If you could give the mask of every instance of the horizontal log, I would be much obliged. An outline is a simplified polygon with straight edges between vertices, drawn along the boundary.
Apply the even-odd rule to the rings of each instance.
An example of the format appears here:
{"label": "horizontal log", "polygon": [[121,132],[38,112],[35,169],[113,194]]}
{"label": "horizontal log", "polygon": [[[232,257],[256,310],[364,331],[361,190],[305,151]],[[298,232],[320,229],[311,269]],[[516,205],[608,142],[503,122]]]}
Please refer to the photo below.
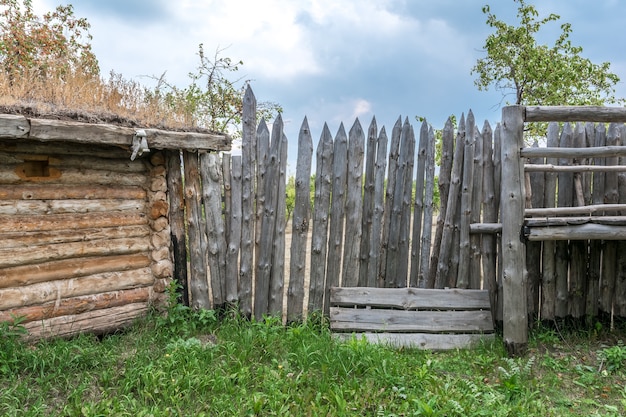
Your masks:
{"label": "horizontal log", "polygon": [[42,142],[34,140],[22,139],[18,141],[11,139],[0,139],[0,151],[7,154],[44,155],[55,157],[69,155],[89,157],[96,157],[111,160],[129,160],[129,152],[127,148],[123,148],[103,145],[74,143],[66,142]]}
{"label": "horizontal log", "polygon": [[370,343],[385,345],[397,348],[412,348],[437,351],[440,350],[463,349],[472,348],[484,343],[491,343],[496,337],[492,334],[445,334],[399,333],[359,333],[355,334],[345,333],[338,333],[333,336],[339,340],[348,341],[355,337],[358,339],[363,338]]}
{"label": "horizontal log", "polygon": [[446,289],[393,288],[344,287],[332,287],[330,300],[331,306],[368,306],[381,308],[412,309],[442,309],[460,309],[464,310],[475,309],[490,309],[490,304],[488,291],[478,290]]}
{"label": "horizontal log", "polygon": [[626,211],[626,204],[599,204],[595,205],[591,205],[572,207],[541,208],[525,209],[524,213],[526,217],[539,216],[552,216],[573,215],[601,213],[624,211]]}
{"label": "horizontal log", "polygon": [[145,238],[122,238],[118,239],[110,239],[92,240],[84,242],[75,242],[56,244],[43,245],[32,248],[9,248],[11,249],[0,248],[0,268],[22,265],[33,264],[78,257],[129,254],[145,252],[151,250],[149,239]]}
{"label": "horizontal log", "polygon": [[139,302],[122,306],[86,312],[79,314],[57,317],[49,319],[27,323],[23,326],[27,329],[27,335],[23,338],[26,340],[35,340],[43,338],[58,337],[68,337],[83,333],[103,334],[112,332],[131,325],[138,319],[146,315],[149,310],[149,303],[145,302]]}
{"label": "horizontal log", "polygon": [[146,200],[147,195],[144,188],[136,186],[123,186],[117,185],[113,187],[105,187],[94,185],[75,185],[71,187],[60,184],[26,184],[22,183],[13,185],[0,185],[0,200],[56,200],[79,199],[83,200],[90,199],[125,199]]}
{"label": "horizontal log", "polygon": [[77,200],[0,200],[0,215],[27,215],[32,216],[56,214],[77,213],[118,212],[125,211],[146,212],[146,204],[145,200],[132,200],[128,199],[120,200],[107,199]]}
{"label": "horizontal log", "polygon": [[[64,168],[88,168],[90,169],[117,172],[142,173],[148,172],[148,168],[142,160],[138,160],[132,161],[124,155],[124,158],[102,158],[101,156],[83,155],[75,155],[62,153],[67,150],[63,148],[59,149],[53,145],[49,145],[47,150],[39,149],[41,152],[34,152],[28,148],[28,152],[18,152],[5,150],[0,150],[0,161],[6,164],[20,164],[26,161],[45,161],[49,167]],[[27,149],[22,150],[27,151]]]}
{"label": "horizontal log", "polygon": [[525,236],[530,241],[561,240],[626,240],[626,226],[607,225],[588,223],[587,224],[563,226],[529,227],[525,228]]}
{"label": "horizontal log", "polygon": [[84,258],[77,258],[47,262],[34,265],[25,265],[0,269],[0,288],[19,287],[39,283],[67,279],[107,272],[116,271],[123,271],[144,268],[150,266],[151,262],[148,254],[142,253],[137,254],[113,256],[100,256]]}
{"label": "horizontal log", "polygon": [[0,322],[5,322],[12,321],[14,317],[20,317],[22,324],[37,320],[44,320],[50,318],[83,313],[89,311],[114,307],[135,303],[150,301],[152,294],[152,287],[135,288],[135,289],[116,291],[98,294],[70,298],[44,303],[40,305],[18,308],[4,311],[0,311]]}
{"label": "horizontal log", "polygon": [[475,234],[494,234],[501,233],[502,229],[502,223],[471,223],[470,226],[470,233]]}
{"label": "horizontal log", "polygon": [[76,230],[106,227],[117,227],[148,224],[147,216],[143,213],[89,213],[85,214],[67,214],[40,216],[35,217],[29,216],[4,216],[0,215],[0,230],[5,231],[19,232],[65,230],[72,229]]}
{"label": "horizontal log", "polygon": [[524,158],[538,158],[542,157],[555,158],[568,158],[572,159],[577,158],[604,157],[615,157],[626,156],[626,146],[605,146],[603,147],[588,147],[580,148],[558,147],[536,147],[524,148],[520,150],[520,156]]}
{"label": "horizontal log", "polygon": [[135,288],[149,286],[154,283],[154,278],[149,267],[133,270],[108,272],[70,279],[39,283],[26,286],[0,289],[0,310],[5,310],[57,301],[62,299]]}
{"label": "horizontal log", "polygon": [[30,125],[29,121],[22,115],[0,114],[0,138],[18,138],[27,137],[29,133],[30,129]]}
{"label": "horizontal log", "polygon": [[147,225],[137,225],[135,226],[101,228],[51,231],[35,232],[10,232],[4,233],[0,232],[0,238],[3,249],[18,247],[31,247],[43,245],[76,242],[81,242],[91,240],[147,237],[151,235],[151,228]]}
{"label": "horizontal log", "polygon": [[552,121],[559,122],[613,122],[622,123],[626,122],[626,108],[622,107],[588,106],[525,106],[524,119],[527,122],[548,122]]}
{"label": "horizontal log", "polygon": [[354,308],[330,307],[330,322],[332,331],[349,332],[390,332],[413,333],[463,333],[494,332],[491,312],[482,310],[466,311],[418,311]]}
{"label": "horizontal log", "polygon": [[[98,124],[42,119],[30,119],[31,126],[28,138],[43,141],[64,141],[77,143],[122,146],[130,148],[132,141],[137,129],[107,124]],[[231,149],[231,140],[227,135],[214,133],[179,132],[156,129],[143,129],[147,135],[146,139],[149,147],[157,149],[187,149],[227,151]]]}
{"label": "horizontal log", "polygon": [[6,165],[0,166],[0,184],[17,184],[26,181],[30,181],[39,183],[44,182],[52,184],[79,185],[91,185],[98,184],[103,185],[136,186],[145,186],[148,181],[148,176],[143,173],[123,173],[82,168],[54,168],[59,170],[52,177],[24,177],[20,171],[22,165],[19,164],[15,165]]}
{"label": "horizontal log", "polygon": [[611,166],[595,165],[574,165],[562,166],[550,164],[526,164],[523,169],[527,172],[626,172],[626,165],[615,165]]}
{"label": "horizontal log", "polygon": [[591,223],[611,225],[626,225],[626,216],[585,216],[581,217],[560,217],[538,218],[529,218],[525,219],[525,225],[529,227],[558,226],[562,226],[582,224]]}

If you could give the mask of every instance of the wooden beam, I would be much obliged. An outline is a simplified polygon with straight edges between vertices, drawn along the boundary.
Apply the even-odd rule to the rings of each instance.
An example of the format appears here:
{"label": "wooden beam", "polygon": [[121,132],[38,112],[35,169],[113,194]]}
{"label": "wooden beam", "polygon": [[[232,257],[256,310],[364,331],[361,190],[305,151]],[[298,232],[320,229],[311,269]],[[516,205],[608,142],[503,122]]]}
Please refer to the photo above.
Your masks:
{"label": "wooden beam", "polygon": [[552,121],[561,122],[615,122],[622,123],[626,122],[626,108],[622,107],[588,106],[527,106],[523,108],[524,114],[524,121],[529,122],[548,122]]}
{"label": "wooden beam", "polygon": [[626,204],[598,204],[596,205],[590,205],[575,207],[564,207],[548,208],[526,209],[523,214],[528,217],[537,216],[553,216],[590,214],[605,212],[613,212],[626,211]]}
{"label": "wooden beam", "polygon": [[414,333],[405,334],[401,333],[366,333],[358,334],[344,333],[334,334],[337,339],[345,341],[350,341],[354,336],[358,339],[362,337],[371,343],[385,344],[394,347],[398,347],[415,348],[427,350],[442,350],[459,349],[475,347],[481,343],[489,343],[495,339],[494,335],[468,334],[459,334],[455,335],[449,334],[436,334]]}
{"label": "wooden beam", "polygon": [[526,164],[523,169],[527,172],[597,172],[626,172],[626,165],[605,166],[591,165],[573,165],[563,166],[551,164]]}
{"label": "wooden beam", "polygon": [[570,147],[547,147],[525,148],[521,149],[520,153],[521,157],[526,158],[546,157],[549,158],[568,158],[572,159],[576,158],[601,157],[615,157],[626,156],[626,146],[613,145],[611,146],[576,148]]}
{"label": "wooden beam", "polygon": [[626,226],[605,225],[601,224],[587,223],[588,224],[561,226],[530,227],[526,229],[525,236],[530,241],[561,240],[626,240]]}

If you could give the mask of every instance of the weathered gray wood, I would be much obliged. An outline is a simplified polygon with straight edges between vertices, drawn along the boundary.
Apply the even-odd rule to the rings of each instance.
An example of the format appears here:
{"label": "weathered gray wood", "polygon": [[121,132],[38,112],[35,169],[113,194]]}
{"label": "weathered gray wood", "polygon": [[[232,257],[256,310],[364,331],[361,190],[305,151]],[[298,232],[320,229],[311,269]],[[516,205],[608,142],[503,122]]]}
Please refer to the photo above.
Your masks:
{"label": "weathered gray wood", "polygon": [[[536,322],[537,315],[539,312],[539,299],[541,280],[541,270],[542,244],[539,242],[528,242],[526,245],[526,264],[528,272],[528,309],[529,319],[531,323]],[[544,207],[544,198],[545,174],[542,172],[536,172],[530,173],[526,172],[525,175],[529,181],[529,186],[526,190],[527,196],[530,192],[530,199],[527,203],[527,208],[540,207]],[[530,160],[530,163],[544,163],[544,158],[537,158]],[[538,142],[535,140],[532,147],[539,147]]]}
{"label": "weathered gray wood", "polygon": [[229,230],[227,243],[226,256],[225,291],[225,301],[233,306],[238,303],[239,273],[239,258],[241,245],[242,227],[242,212],[243,208],[242,203],[242,173],[243,169],[242,164],[242,156],[234,155],[231,161],[231,171],[230,176],[232,208],[230,212]]}
{"label": "weathered gray wood", "polygon": [[[261,221],[261,228],[258,241],[258,257],[257,261],[254,302],[254,316],[256,320],[261,320],[263,316],[269,313],[270,286],[274,259],[273,255],[277,213],[278,195],[278,184],[280,172],[280,156],[283,131],[283,123],[280,113],[276,118],[272,128],[270,148],[267,157],[263,191],[264,195],[263,214]],[[259,169],[261,169],[261,158],[258,157]],[[257,197],[257,207],[261,198]],[[260,137],[259,132],[256,137]]]}
{"label": "weathered gray wood", "polygon": [[198,154],[193,152],[184,151],[183,156],[185,187],[185,201],[189,243],[190,273],[189,284],[191,296],[191,306],[195,309],[211,309],[211,302],[209,296],[209,288],[207,278],[207,267],[206,263],[207,251],[207,239],[202,214],[201,200],[202,194],[199,169]]}
{"label": "weathered gray wood", "polygon": [[[483,150],[483,181],[482,185],[483,195],[482,201],[483,207],[483,222],[494,224],[498,221],[498,212],[495,206],[494,189],[493,136],[493,132],[489,123],[485,121],[482,132]],[[492,233],[487,233],[482,236],[481,244],[482,258],[483,284],[485,289],[489,291],[492,308],[495,308],[497,297],[497,257],[496,236]],[[496,233],[501,232],[502,225],[500,224]],[[470,234],[472,231],[472,225],[470,225]]]}
{"label": "weathered gray wood", "polygon": [[523,224],[524,202],[524,195],[523,168],[520,158],[520,150],[523,146],[523,107],[517,106],[508,106],[503,108],[502,115],[502,146],[501,151],[502,171],[501,194],[502,241],[503,293],[503,332],[504,342],[509,354],[517,355],[525,351],[528,340],[528,327],[525,260],[525,245],[520,241],[519,234]]}
{"label": "weathered gray wood", "polygon": [[432,242],[432,230],[434,203],[433,205],[434,184],[435,162],[435,140],[433,128],[429,127],[429,143],[426,164],[425,192],[424,201],[424,214],[422,239],[420,261],[419,267],[421,272],[418,274],[416,286],[423,288],[427,287],[428,276],[430,269],[430,257]]}
{"label": "weathered gray wood", "polygon": [[[479,223],[481,220],[483,193],[483,171],[484,167],[483,152],[483,134],[478,130],[478,126],[475,126],[474,131],[475,138],[474,142],[475,144],[473,164],[473,182],[471,200],[471,204],[470,223]],[[469,283],[469,288],[478,289],[482,288],[481,247],[481,243],[482,235],[478,234],[469,234],[470,246],[470,259],[468,283]]]}
{"label": "weathered gray wood", "polygon": [[528,122],[551,122],[549,121],[562,122],[590,121],[595,122],[626,122],[626,109],[622,107],[588,106],[525,106],[524,120]]}
{"label": "weathered gray wood", "polygon": [[[501,150],[502,144],[501,137],[502,127],[501,123],[498,123],[494,132],[494,153],[493,157],[494,163],[494,204],[498,213],[501,213],[501,189],[502,167],[502,161],[501,163],[502,154]],[[496,239],[496,247],[498,248],[497,259],[497,293],[494,318],[497,322],[502,323],[503,321],[503,291],[502,268],[502,245],[501,234],[499,234]]]}
{"label": "weathered gray wood", "polygon": [[331,330],[338,332],[387,332],[416,333],[420,332],[431,333],[440,333],[444,332],[457,333],[493,332],[491,312],[487,310],[461,311],[415,311],[360,308],[362,309],[331,307],[330,316]]}
{"label": "weathered gray wood", "polygon": [[331,298],[331,304],[335,306],[350,307],[359,306],[377,308],[392,308],[406,310],[416,309],[461,310],[491,309],[488,292],[483,290],[441,289],[419,289],[410,287],[400,288],[333,287],[330,294]]}
{"label": "weathered gray wood", "polygon": [[600,216],[560,217],[538,218],[529,218],[525,220],[525,225],[529,227],[560,226],[585,224],[586,223],[591,223],[620,226],[622,225],[626,225],[626,216],[616,215],[618,216]]}
{"label": "weathered gray wood", "polygon": [[[385,203],[381,244],[380,261],[378,279],[378,287],[391,287],[393,281],[388,282],[386,266],[387,255],[388,251],[392,210],[394,203],[394,193],[396,186],[396,181],[402,125],[401,117],[399,117],[393,127],[389,151],[389,157],[387,179],[387,184],[385,192]],[[395,278],[389,278],[390,281]]]}
{"label": "weathered gray wood", "polygon": [[525,171],[528,172],[544,171],[555,172],[626,172],[626,166],[622,165],[610,166],[586,165],[563,166],[543,164],[534,164],[532,165],[525,165]]}
{"label": "weathered gray wood", "polygon": [[125,211],[146,213],[146,202],[142,200],[127,199],[123,200],[107,199],[102,199],[82,200],[74,199],[72,200],[0,200],[0,215],[26,215],[37,216],[49,214],[113,212],[117,211],[121,212]]}
{"label": "weathered gray wood", "polygon": [[187,250],[185,226],[183,190],[181,151],[166,151],[167,177],[169,204],[170,206],[169,217],[171,236],[172,255],[174,264],[174,277],[179,287],[179,293],[180,301],[184,306],[189,306],[189,289],[187,265]]}
{"label": "weathered gray wood", "polygon": [[223,185],[223,207],[224,229],[224,239],[227,246],[230,239],[229,235],[231,230],[232,208],[233,203],[232,196],[232,155],[229,153],[221,153],[221,169]]}
{"label": "weathered gray wood", "polygon": [[310,200],[310,187],[313,145],[307,118],[305,117],[300,128],[298,143],[298,150],[295,181],[295,205],[293,210],[292,231],[292,240],[290,264],[290,272],[287,305],[287,321],[295,321],[303,318],[304,289],[306,268],[307,240],[310,228],[311,213]]}
{"label": "weathered gray wood", "polygon": [[270,290],[268,306],[269,314],[282,318],[283,310],[284,276],[285,270],[285,239],[286,217],[286,173],[288,150],[288,141],[283,132],[281,132],[280,155],[278,177],[277,187],[276,210],[276,222],[274,232],[272,269],[270,281]]}
{"label": "weathered gray wood", "polygon": [[[626,241],[623,240],[617,243],[617,253],[622,256],[617,256],[615,286],[613,307],[615,315],[619,317],[626,317],[626,256],[622,255],[626,253]],[[618,176],[618,203],[626,203],[626,174],[621,172]],[[620,125],[620,137],[623,143],[626,141],[626,125]],[[619,163],[623,165],[626,164],[626,157],[621,157]],[[622,214],[626,214],[626,212],[622,212]]]}
{"label": "weathered gray wood", "polygon": [[587,223],[588,224],[561,226],[537,227],[528,228],[528,233],[525,237],[530,241],[537,241],[552,240],[556,241],[579,240],[622,240],[626,240],[626,226],[606,225],[601,224]]}
{"label": "weathered gray wood", "polygon": [[[435,283],[435,288],[443,288],[448,285],[450,278],[450,256],[453,252],[457,252],[457,248],[453,247],[453,241],[455,225],[455,217],[459,202],[463,164],[463,159],[465,143],[465,118],[462,114],[459,125],[459,129],[457,133],[449,190],[444,224],[440,249],[439,258]],[[456,275],[453,280],[456,281]]]}
{"label": "weathered gray wood", "polygon": [[330,205],[332,184],[333,151],[334,145],[332,136],[326,123],[324,125],[316,152],[316,166],[314,200],[314,209],[312,219],[313,223],[311,241],[309,297],[308,313],[322,311],[325,292],[325,273],[327,261],[327,243]]}
{"label": "weathered gray wood", "polygon": [[[572,240],[570,244],[571,250],[571,260],[569,278],[569,315],[576,319],[583,317],[585,313],[585,291],[587,287],[586,279],[587,275],[588,249],[588,242],[585,239],[581,240]],[[572,205],[586,205],[585,196],[588,192],[583,189],[585,182],[581,173],[575,173],[574,178],[575,192],[573,198]],[[586,146],[586,135],[584,123],[576,123],[573,140],[573,146],[583,148]],[[586,164],[586,158],[573,158],[573,164]]]}
{"label": "weathered gray wood", "polygon": [[[617,261],[617,242],[606,242],[602,260],[602,270],[600,284],[600,310],[611,315],[614,297]],[[617,204],[619,200],[618,191],[618,176],[616,172],[605,173],[604,203],[609,204]],[[617,146],[621,145],[621,128],[616,122],[609,125],[606,142],[607,146]],[[607,157],[605,160],[606,165],[616,165],[620,162],[618,157]]]}
{"label": "weathered gray wood", "polygon": [[[261,251],[265,250],[267,255],[268,248],[261,249],[261,240],[264,239],[266,244],[272,241],[272,237],[263,237],[263,225],[266,213],[267,196],[265,191],[267,173],[270,162],[270,132],[264,119],[261,119],[257,128],[256,139],[257,137],[256,150],[256,189],[254,205],[256,210],[255,217],[255,233],[254,252],[255,268],[254,266],[255,308],[257,303],[256,296],[256,288],[259,278],[259,272],[261,255]],[[257,319],[267,312],[262,312],[258,314],[255,312],[254,314]],[[263,267],[269,269],[269,263]],[[263,304],[268,301],[257,301]],[[273,234],[273,225],[270,232]],[[267,271],[268,280],[270,272]],[[269,258],[265,260],[269,262]]]}
{"label": "weathered gray wood", "polygon": [[221,167],[219,156],[215,153],[204,153],[200,155],[200,167],[202,178],[201,178],[204,207],[206,233],[207,237],[207,244],[208,266],[210,279],[212,299],[212,305],[215,307],[222,306],[225,302],[225,279],[226,247],[224,221],[222,214],[222,191],[223,181]]}
{"label": "weathered gray wood", "polygon": [[573,207],[543,208],[545,209],[529,209],[525,211],[525,215],[530,216],[556,216],[571,215],[586,215],[616,212],[621,212],[626,210],[626,204],[619,204],[603,204]]}
{"label": "weathered gray wood", "polygon": [[602,147],[592,147],[583,149],[570,147],[542,147],[534,149],[532,148],[527,148],[522,151],[522,157],[538,157],[561,158],[566,158],[571,159],[577,157],[585,157],[589,158],[594,157],[619,157],[626,156],[626,146],[614,145],[609,145]]}
{"label": "weathered gray wood", "polygon": [[27,137],[30,131],[30,125],[28,119],[21,115],[0,114],[0,138],[20,138]]}
{"label": "weathered gray wood", "polygon": [[372,253],[370,246],[372,238],[372,233],[373,223],[378,220],[374,218],[375,192],[375,181],[377,145],[378,127],[374,116],[368,128],[365,159],[365,168],[363,198],[363,203],[361,221],[360,260],[358,286],[367,286],[370,257]]}
{"label": "weathered gray wood", "polygon": [[378,277],[380,260],[382,255],[381,245],[383,225],[385,182],[385,173],[387,165],[387,144],[388,140],[384,126],[381,130],[376,143],[377,147],[375,170],[374,200],[373,209],[373,215],[369,247],[367,277],[367,282],[361,286],[374,287],[378,286]]}
{"label": "weathered gray wood", "polygon": [[416,141],[413,126],[407,123],[408,127],[409,147],[408,154],[410,155],[405,174],[401,214],[399,246],[399,256],[400,260],[398,272],[398,278],[402,278],[401,285],[408,285],[409,281],[410,254],[411,244],[411,215],[413,203],[413,170],[415,163],[415,156]]}
{"label": "weathered gray wood", "polygon": [[[557,241],[556,246],[556,260],[555,271],[556,297],[555,314],[557,318],[565,318],[568,314],[568,299],[569,295],[568,288],[568,270],[570,259],[570,248],[567,241]],[[573,173],[562,172],[558,174],[557,199],[557,204],[560,210],[566,209],[572,205],[574,183],[573,180]],[[560,147],[571,147],[573,140],[573,132],[571,123],[567,123],[563,125],[559,143]],[[562,157],[558,160],[560,165],[564,165],[571,164],[571,159]]]}
{"label": "weathered gray wood", "polygon": [[339,128],[334,141],[332,176],[332,190],[329,231],[327,264],[326,265],[326,275],[324,303],[324,314],[328,316],[329,310],[329,295],[330,287],[340,285],[340,274],[344,224],[345,218],[345,205],[346,191],[347,171],[348,139],[342,122]]}
{"label": "weathered gray wood", "polygon": [[413,287],[418,287],[418,277],[420,268],[422,236],[422,226],[425,196],[424,195],[426,168],[426,162],[428,157],[429,141],[429,127],[427,122],[423,119],[420,129],[420,134],[417,152],[417,159],[413,216],[412,244],[410,257],[411,267],[409,285]]}
{"label": "weathered gray wood", "polygon": [[399,333],[364,333],[356,335],[348,333],[342,333],[334,335],[340,340],[348,341],[355,337],[359,338],[363,337],[370,343],[374,343],[399,348],[413,348],[437,351],[441,350],[462,349],[472,348],[484,343],[489,343],[495,339],[493,335],[467,334],[448,335],[446,334],[429,334],[411,333],[407,334]]}
{"label": "weathered gray wood", "polygon": [[[130,147],[134,135],[138,129],[106,124],[97,124],[48,119],[30,119],[30,125],[29,138],[41,141],[60,141],[89,144],[103,144]],[[150,149],[175,149],[227,151],[231,149],[231,140],[227,135],[214,133],[179,132],[156,129],[143,129],[147,135],[146,139]]]}
{"label": "weathered gray wood", "polygon": [[502,227],[502,223],[471,223],[470,226],[470,233],[472,234],[476,233],[485,234],[496,234],[501,233]]}
{"label": "weathered gray wood", "polygon": [[360,247],[362,231],[362,217],[363,203],[362,199],[363,191],[363,164],[365,141],[364,132],[357,117],[349,132],[349,140],[347,166],[347,180],[346,184],[347,190],[345,204],[345,235],[343,251],[342,268],[342,285],[347,286],[354,286],[358,285],[360,260]]}
{"label": "weathered gray wood", "polygon": [[459,264],[457,276],[457,284],[458,288],[469,288],[470,280],[470,239],[469,226],[472,222],[472,200],[474,181],[474,160],[476,141],[476,137],[475,133],[476,129],[474,115],[470,109],[466,122],[465,135],[464,161],[461,194],[461,213],[459,251]]}
{"label": "weathered gray wood", "polygon": [[252,288],[254,268],[253,260],[254,256],[255,226],[254,212],[256,165],[256,100],[249,84],[244,94],[242,113],[242,179],[241,248],[239,275],[239,289],[238,293],[239,303],[239,308],[244,317],[252,317]]}
{"label": "weathered gray wood", "polygon": [[[598,315],[599,301],[599,288],[601,268],[601,262],[603,246],[602,242],[597,240],[590,241],[589,268],[589,272],[586,303],[586,314],[590,317],[595,317]],[[593,173],[592,188],[593,186],[591,203],[594,205],[599,205],[604,203],[604,185],[605,175],[602,171]],[[593,147],[602,147],[606,146],[606,129],[605,124],[601,123],[597,125],[593,142]],[[605,165],[605,159],[601,157],[596,157],[593,161],[595,165],[601,166]]]}
{"label": "weathered gray wood", "polygon": [[452,159],[454,151],[454,130],[451,119],[447,118],[442,134],[441,164],[439,172],[439,178],[438,182],[440,201],[439,211],[437,221],[437,226],[432,247],[432,252],[428,277],[426,285],[427,288],[434,288],[439,260],[440,248],[443,234],[445,217],[447,208],[448,196],[450,185],[450,179],[452,167]]}

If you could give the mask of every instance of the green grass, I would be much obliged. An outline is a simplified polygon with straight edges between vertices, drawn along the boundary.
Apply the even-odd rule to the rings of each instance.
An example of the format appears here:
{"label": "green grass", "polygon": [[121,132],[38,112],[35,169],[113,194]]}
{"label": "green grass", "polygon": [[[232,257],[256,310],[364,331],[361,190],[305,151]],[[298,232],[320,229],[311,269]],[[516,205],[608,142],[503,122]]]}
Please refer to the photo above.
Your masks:
{"label": "green grass", "polygon": [[81,415],[152,416],[287,416],[601,416],[617,416],[626,413],[626,349],[623,330],[560,333],[546,328],[533,331],[528,355],[522,358],[508,359],[500,341],[471,350],[437,352],[393,349],[372,345],[356,338],[346,344],[334,341],[324,320],[315,317],[305,324],[283,325],[272,317],[259,322],[250,322],[234,314],[218,320],[213,312],[195,312],[176,305],[167,318],[153,315],[125,332],[100,338],[86,335],[69,340],[51,340],[28,345],[19,340],[19,326],[0,325],[0,415],[13,416]]}

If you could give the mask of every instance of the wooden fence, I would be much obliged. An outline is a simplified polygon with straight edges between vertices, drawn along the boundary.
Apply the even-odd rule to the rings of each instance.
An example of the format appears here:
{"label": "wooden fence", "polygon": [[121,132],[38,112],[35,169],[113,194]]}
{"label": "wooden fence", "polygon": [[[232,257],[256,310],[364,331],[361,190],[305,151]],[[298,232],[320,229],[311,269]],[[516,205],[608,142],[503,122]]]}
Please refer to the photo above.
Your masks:
{"label": "wooden fence", "polygon": [[[183,301],[196,308],[213,308],[235,303],[244,315],[260,319],[265,315],[282,315],[286,321],[300,320],[310,311],[328,312],[330,287],[345,286],[489,289],[495,320],[510,329],[538,317],[549,320],[567,317],[595,316],[603,312],[626,316],[623,272],[626,263],[618,257],[622,242],[538,242],[538,227],[527,227],[508,202],[521,191],[521,202],[536,207],[551,207],[558,195],[558,206],[576,204],[581,191],[585,201],[626,198],[626,192],[616,193],[626,182],[616,169],[604,174],[605,194],[601,194],[592,170],[555,172],[553,157],[538,162],[547,172],[517,170],[510,159],[521,155],[501,148],[501,137],[510,137],[512,132],[499,124],[493,130],[487,121],[480,130],[471,111],[461,116],[457,127],[449,119],[442,130],[438,182],[435,176],[435,131],[424,121],[417,134],[409,120],[398,120],[389,134],[373,120],[365,131],[357,119],[347,132],[342,123],[334,137],[325,125],[315,149],[316,168],[312,171],[313,139],[305,117],[298,138],[295,206],[289,231],[285,216],[287,142],[279,115],[270,130],[263,120],[257,126],[255,97],[249,88],[244,98],[242,155],[235,156],[186,152],[168,154],[175,275],[183,285]],[[511,256],[521,261],[521,277],[506,269]],[[603,125],[597,125],[592,135],[590,126],[582,137],[600,140]],[[617,165],[618,161],[604,155],[595,157],[595,164]],[[435,213],[432,194],[437,185],[440,197],[440,209]],[[310,199],[310,181],[314,181],[314,204]],[[500,207],[501,193],[507,200],[507,209]],[[602,274],[617,276],[612,285]],[[622,218],[605,218],[614,226]],[[593,301],[602,295],[608,300],[598,304]],[[610,145],[617,133],[606,135]],[[572,217],[565,224],[582,220]],[[560,188],[552,188],[556,177]],[[580,142],[579,132],[571,138]],[[540,212],[543,219],[553,214]],[[519,245],[525,252],[520,259]],[[182,187],[181,164],[185,181]]]}

